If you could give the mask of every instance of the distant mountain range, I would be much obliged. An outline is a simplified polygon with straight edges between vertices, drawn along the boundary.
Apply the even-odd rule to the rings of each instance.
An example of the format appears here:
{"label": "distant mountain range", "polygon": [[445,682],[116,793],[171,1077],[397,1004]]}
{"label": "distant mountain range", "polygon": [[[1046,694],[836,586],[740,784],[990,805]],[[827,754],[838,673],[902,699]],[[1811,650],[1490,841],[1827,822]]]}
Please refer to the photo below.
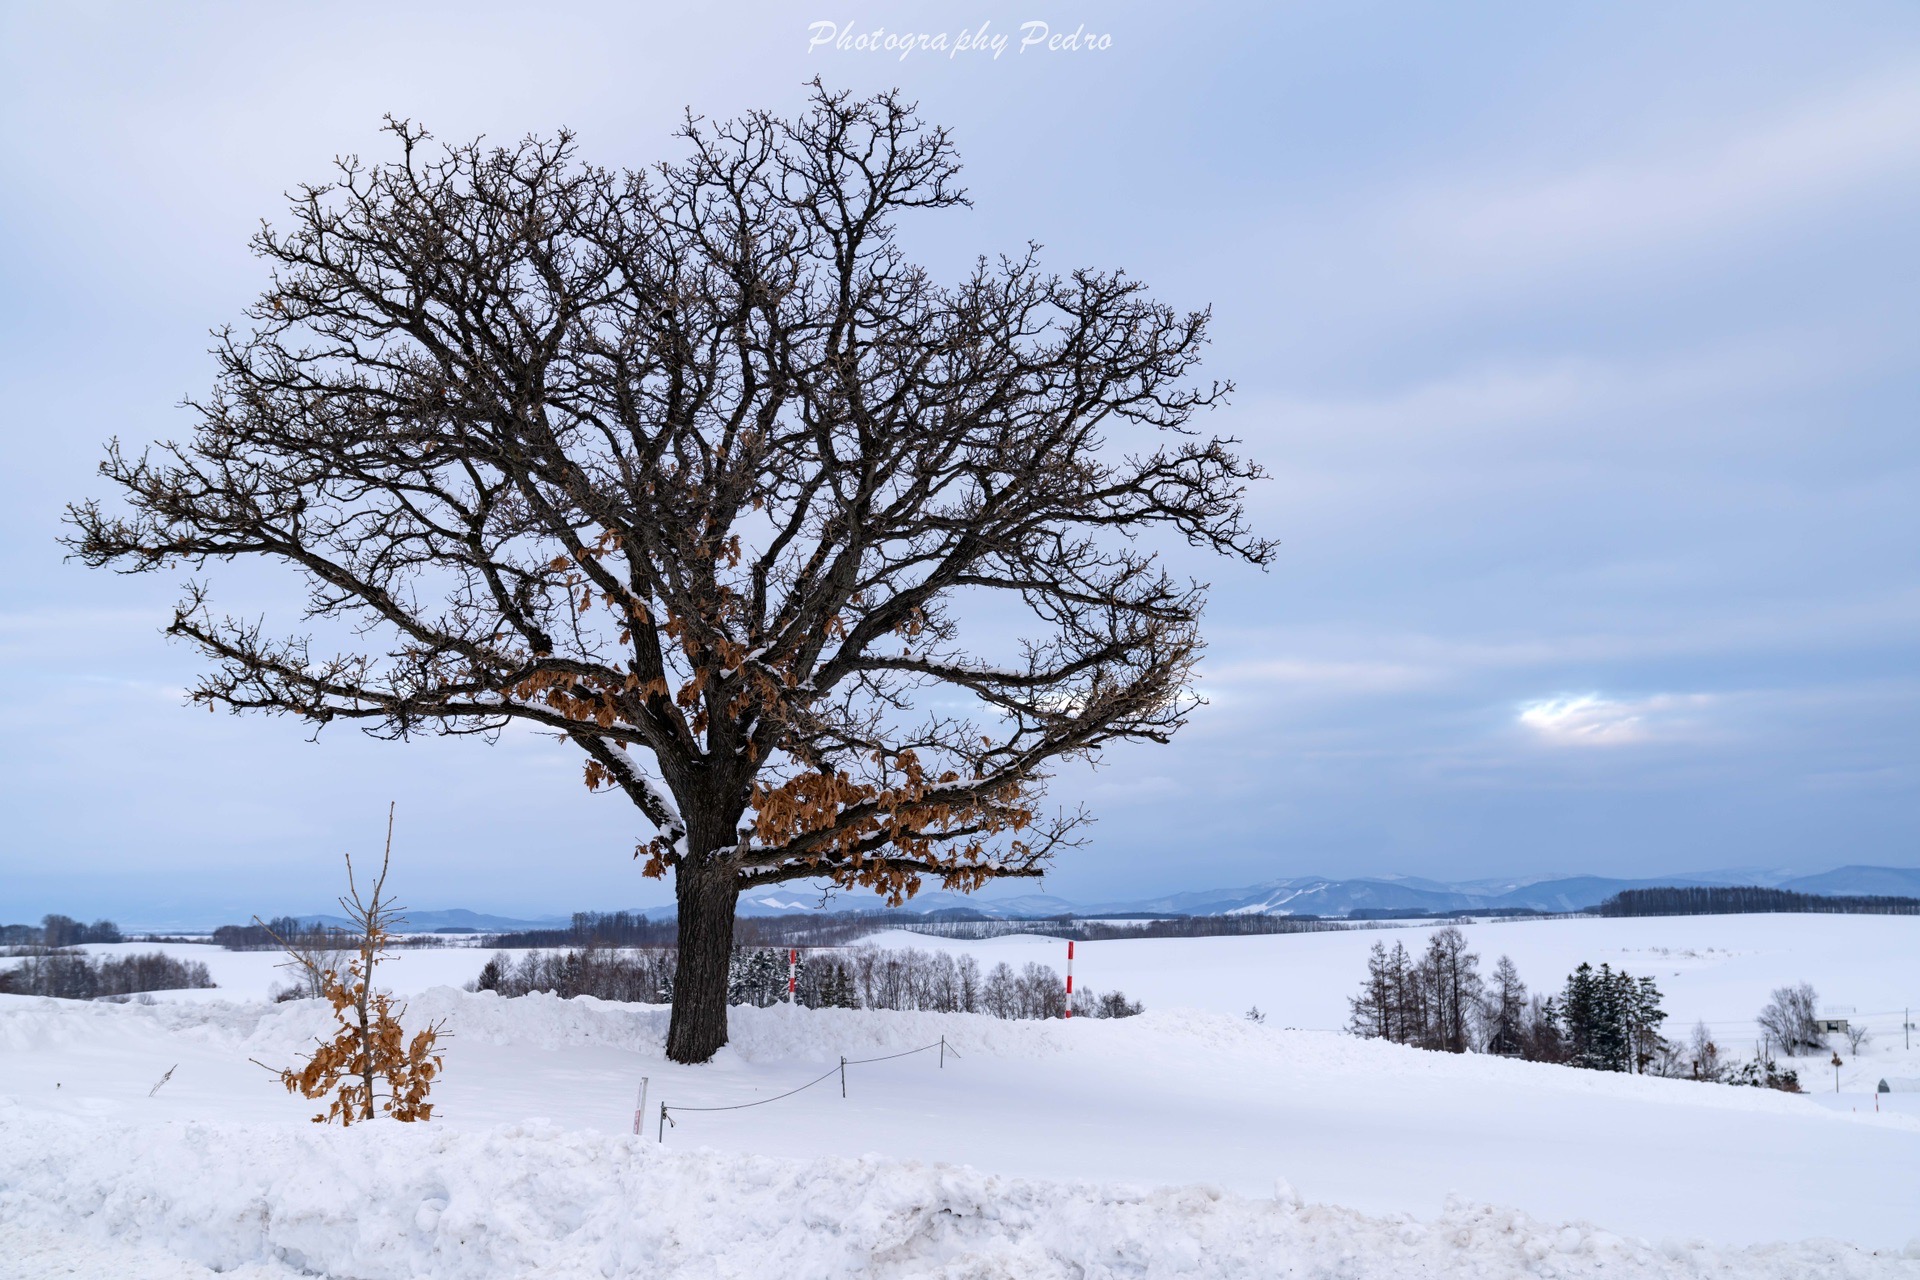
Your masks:
{"label": "distant mountain range", "polygon": [[[1435,912],[1529,910],[1556,912],[1585,910],[1626,889],[1675,886],[1757,884],[1828,896],[1859,894],[1920,896],[1920,868],[1849,866],[1814,875],[1793,875],[1748,868],[1631,879],[1581,876],[1514,881],[1439,882],[1411,877],[1353,878],[1306,877],[1276,880],[1239,888],[1194,891],[1134,900],[1084,903],[1039,893],[988,900],[939,891],[918,894],[899,910],[923,914],[948,909],[965,909],[1000,918],[1036,918],[1056,915],[1243,914],[1347,916],[1357,911],[1422,911]],[[779,915],[850,909],[856,904],[842,895],[822,904],[820,893],[771,888],[747,894],[740,903],[742,915]]]}
{"label": "distant mountain range", "polygon": [[[1439,914],[1468,911],[1528,910],[1558,912],[1587,910],[1626,889],[1702,885],[1762,885],[1827,896],[1859,894],[1920,897],[1920,868],[1848,866],[1808,876],[1750,868],[1628,879],[1588,876],[1511,880],[1441,882],[1412,877],[1351,878],[1303,877],[1269,881],[1239,888],[1193,891],[1127,901],[1079,902],[1043,893],[984,899],[938,890],[922,892],[895,911],[917,915],[958,909],[1005,920],[1065,915],[1098,916],[1267,914],[1346,917],[1358,912],[1417,912]],[[841,893],[829,895],[804,887],[759,889],[742,896],[738,910],[745,916],[778,916],[876,909],[873,899]],[[566,927],[569,917],[518,918],[454,909],[408,912],[409,930],[495,932]],[[634,913],[658,919],[673,915],[673,906],[634,909]],[[344,926],[338,917],[318,915],[301,919]]]}

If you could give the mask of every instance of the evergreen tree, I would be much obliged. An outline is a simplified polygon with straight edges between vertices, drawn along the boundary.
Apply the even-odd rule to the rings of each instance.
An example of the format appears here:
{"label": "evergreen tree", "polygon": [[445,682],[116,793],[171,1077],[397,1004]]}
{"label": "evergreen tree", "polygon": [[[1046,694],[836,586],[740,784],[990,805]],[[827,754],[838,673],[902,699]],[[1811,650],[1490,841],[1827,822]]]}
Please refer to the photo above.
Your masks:
{"label": "evergreen tree", "polygon": [[501,956],[496,955],[487,960],[474,984],[475,991],[495,991],[500,987],[504,974],[504,970]]}
{"label": "evergreen tree", "polygon": [[1601,984],[1588,963],[1582,962],[1568,978],[1558,1004],[1568,1062],[1575,1066],[1597,1068],[1603,1065],[1599,1024],[1603,1015],[1599,990]]}
{"label": "evergreen tree", "polygon": [[780,955],[770,948],[735,949],[729,960],[728,999],[730,1004],[766,1007],[783,998],[785,993],[785,967]]}
{"label": "evergreen tree", "polygon": [[1591,1067],[1621,1073],[1628,1069],[1628,1022],[1633,1002],[1632,981],[1626,974],[1612,971],[1609,964],[1603,963],[1595,983],[1595,1014],[1592,1028]]}
{"label": "evergreen tree", "polygon": [[1661,995],[1651,978],[1635,978],[1604,963],[1597,973],[1584,962],[1568,979],[1559,1007],[1564,1024],[1567,1059],[1572,1065],[1599,1070],[1626,1072],[1645,1071],[1649,1064],[1668,1055],[1671,1048],[1657,1030],[1666,1015],[1660,1007]]}
{"label": "evergreen tree", "polygon": [[860,1006],[852,976],[844,965],[836,963],[832,969],[831,1007],[852,1009]]}

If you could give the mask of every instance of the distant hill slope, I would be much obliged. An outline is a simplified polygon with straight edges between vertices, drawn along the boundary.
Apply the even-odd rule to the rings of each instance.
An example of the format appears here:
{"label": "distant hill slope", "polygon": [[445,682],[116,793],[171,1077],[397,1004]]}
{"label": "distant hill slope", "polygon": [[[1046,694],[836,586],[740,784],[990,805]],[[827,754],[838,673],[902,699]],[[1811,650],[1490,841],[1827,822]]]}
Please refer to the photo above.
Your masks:
{"label": "distant hill slope", "polygon": [[1920,896],[1920,868],[1904,868],[1851,865],[1826,872],[1789,879],[1781,882],[1777,887],[1800,892],[1830,895]]}
{"label": "distant hill slope", "polygon": [[1720,882],[1706,876],[1680,875],[1650,879],[1619,879],[1591,876],[1556,878],[1490,892],[1485,889],[1412,879],[1339,879],[1312,877],[1273,881],[1242,888],[1186,893],[1128,903],[1105,904],[1084,910],[1160,911],[1187,914],[1233,914],[1244,913],[1345,916],[1357,910],[1450,912],[1480,910],[1519,909],[1559,912],[1589,909],[1622,889]]}
{"label": "distant hill slope", "polygon": [[[479,913],[464,909],[444,909],[440,910],[415,910],[406,912],[402,931],[411,933],[432,932],[443,929],[457,929],[478,932],[498,932],[528,929],[548,929],[569,926],[571,917],[555,916],[526,919]],[[350,927],[350,922],[337,915],[316,914],[297,917],[304,923],[343,928]]]}

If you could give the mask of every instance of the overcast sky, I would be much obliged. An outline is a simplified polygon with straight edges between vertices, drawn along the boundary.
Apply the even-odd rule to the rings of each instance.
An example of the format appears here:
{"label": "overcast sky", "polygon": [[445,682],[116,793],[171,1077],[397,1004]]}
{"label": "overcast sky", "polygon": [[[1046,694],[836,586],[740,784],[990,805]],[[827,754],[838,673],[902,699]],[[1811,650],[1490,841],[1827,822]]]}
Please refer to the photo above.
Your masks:
{"label": "overcast sky", "polygon": [[[1125,267],[1175,306],[1214,306],[1209,372],[1240,387],[1215,420],[1274,474],[1253,496],[1258,526],[1285,544],[1270,573],[1174,557],[1214,583],[1202,712],[1172,746],[1123,750],[1054,787],[1099,814],[1091,846],[1063,857],[1046,890],[1093,900],[1294,875],[1394,873],[1446,878],[1917,862],[1916,746],[1920,744],[1920,430],[1920,12],[1910,4],[1020,5],[616,5],[6,6],[0,10],[0,576],[0,921],[57,911],[140,922],[322,908],[337,889],[340,853],[376,846],[387,800],[399,800],[398,878],[412,903],[531,914],[665,902],[628,856],[644,827],[620,799],[586,794],[574,755],[541,739],[396,745],[183,707],[196,657],[161,637],[178,584],[63,565],[55,539],[64,502],[106,492],[92,471],[109,436],[140,443],[190,430],[178,399],[210,386],[207,330],[235,319],[265,278],[245,239],[342,151],[386,158],[382,113],[413,117],[445,139],[576,129],[583,157],[617,167],[672,157],[678,113],[795,108],[809,76],[862,91],[900,85],[956,134],[975,207],[907,224],[906,242],[940,274],[1036,239],[1051,266]],[[813,44],[817,21],[888,32],[1007,35],[1004,52],[880,54]],[[212,571],[218,603],[294,625],[287,582],[257,572]],[[1019,50],[1029,21],[1110,37],[1105,49]]]}

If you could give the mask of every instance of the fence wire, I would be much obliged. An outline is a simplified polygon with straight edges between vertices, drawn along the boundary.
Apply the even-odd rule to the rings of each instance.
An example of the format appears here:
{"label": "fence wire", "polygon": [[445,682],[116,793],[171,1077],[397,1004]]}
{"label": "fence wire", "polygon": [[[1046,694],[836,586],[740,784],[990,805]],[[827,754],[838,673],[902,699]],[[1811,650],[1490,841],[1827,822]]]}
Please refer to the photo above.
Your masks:
{"label": "fence wire", "polygon": [[820,1076],[777,1095],[738,1104],[697,1106],[662,1103],[660,1107],[658,1141],[664,1141],[664,1131],[667,1126],[678,1127],[672,1113],[721,1112],[753,1108],[785,1099],[807,1090],[837,1074],[842,1076],[844,1097],[844,1075],[846,1067],[889,1061],[937,1049],[941,1050],[943,1058],[949,1054],[957,1058],[963,1056],[942,1038],[935,1042],[902,1052],[863,1059],[849,1059],[842,1057],[836,1066],[829,1069]]}

